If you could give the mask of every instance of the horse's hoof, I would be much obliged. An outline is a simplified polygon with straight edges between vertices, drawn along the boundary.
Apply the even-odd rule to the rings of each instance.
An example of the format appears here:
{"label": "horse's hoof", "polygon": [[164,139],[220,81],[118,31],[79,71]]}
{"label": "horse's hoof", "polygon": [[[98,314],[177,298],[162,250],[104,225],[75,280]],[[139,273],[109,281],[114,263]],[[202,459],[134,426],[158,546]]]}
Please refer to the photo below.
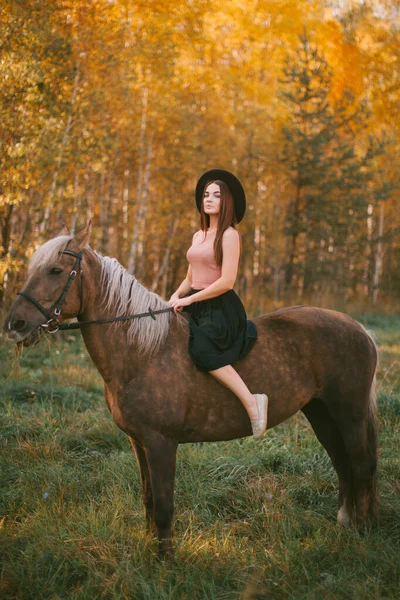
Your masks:
{"label": "horse's hoof", "polygon": [[337,520],[338,524],[342,526],[347,528],[351,527],[352,523],[351,517],[350,516],[345,506],[346,505],[344,505],[340,507],[340,508],[337,515]]}

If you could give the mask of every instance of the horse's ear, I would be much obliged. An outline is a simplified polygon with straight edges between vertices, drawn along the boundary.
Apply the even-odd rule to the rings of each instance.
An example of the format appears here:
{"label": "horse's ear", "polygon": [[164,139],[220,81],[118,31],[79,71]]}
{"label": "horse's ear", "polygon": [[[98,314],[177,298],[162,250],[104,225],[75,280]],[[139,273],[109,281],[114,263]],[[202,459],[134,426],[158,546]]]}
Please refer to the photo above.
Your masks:
{"label": "horse's ear", "polygon": [[88,246],[90,237],[92,224],[91,220],[89,220],[89,221],[83,230],[80,231],[74,238],[74,240],[80,250],[85,247]]}
{"label": "horse's ear", "polygon": [[64,222],[61,229],[56,235],[56,237],[60,236],[71,235],[68,227]]}

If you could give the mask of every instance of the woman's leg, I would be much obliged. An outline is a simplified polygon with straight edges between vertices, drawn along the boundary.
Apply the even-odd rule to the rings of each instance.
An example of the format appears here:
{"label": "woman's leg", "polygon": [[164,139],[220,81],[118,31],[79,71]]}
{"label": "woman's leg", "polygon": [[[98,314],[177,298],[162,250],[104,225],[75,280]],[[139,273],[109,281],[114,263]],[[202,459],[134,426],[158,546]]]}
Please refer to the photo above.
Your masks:
{"label": "woman's leg", "polygon": [[227,365],[218,369],[208,372],[220,382],[233,392],[240,400],[244,406],[249,416],[250,420],[256,420],[259,416],[256,398],[251,393],[239,375],[231,365]]}

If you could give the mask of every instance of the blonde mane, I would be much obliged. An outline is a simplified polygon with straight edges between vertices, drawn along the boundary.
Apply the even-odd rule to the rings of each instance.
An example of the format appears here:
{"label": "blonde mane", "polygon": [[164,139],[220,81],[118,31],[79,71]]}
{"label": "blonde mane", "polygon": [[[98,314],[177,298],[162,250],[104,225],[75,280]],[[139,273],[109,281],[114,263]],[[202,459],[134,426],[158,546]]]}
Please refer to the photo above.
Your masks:
{"label": "blonde mane", "polygon": [[[95,252],[101,263],[101,272],[100,287],[107,291],[103,300],[103,305],[106,310],[112,312],[114,316],[130,315],[148,312],[148,309],[157,310],[169,307],[168,303],[155,293],[151,292],[138,282],[136,278],[127,272],[125,268],[114,258],[102,256]],[[156,321],[150,317],[130,320],[127,333],[128,344],[134,344],[143,355],[150,355],[157,351],[164,342],[168,334],[172,312],[166,312],[156,316]]]}

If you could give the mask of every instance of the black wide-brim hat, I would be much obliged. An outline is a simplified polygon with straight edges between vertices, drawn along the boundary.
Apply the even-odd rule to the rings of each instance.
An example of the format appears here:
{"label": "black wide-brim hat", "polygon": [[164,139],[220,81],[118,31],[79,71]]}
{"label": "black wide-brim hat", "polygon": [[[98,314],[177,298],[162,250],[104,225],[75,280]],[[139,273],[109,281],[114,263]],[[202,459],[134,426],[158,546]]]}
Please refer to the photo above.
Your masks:
{"label": "black wide-brim hat", "polygon": [[218,180],[223,181],[229,187],[234,201],[236,222],[238,223],[243,219],[246,208],[246,199],[243,187],[238,178],[230,172],[222,169],[214,169],[208,171],[201,176],[196,186],[195,195],[197,207],[200,213],[201,211],[201,206],[204,190],[208,183]]}

